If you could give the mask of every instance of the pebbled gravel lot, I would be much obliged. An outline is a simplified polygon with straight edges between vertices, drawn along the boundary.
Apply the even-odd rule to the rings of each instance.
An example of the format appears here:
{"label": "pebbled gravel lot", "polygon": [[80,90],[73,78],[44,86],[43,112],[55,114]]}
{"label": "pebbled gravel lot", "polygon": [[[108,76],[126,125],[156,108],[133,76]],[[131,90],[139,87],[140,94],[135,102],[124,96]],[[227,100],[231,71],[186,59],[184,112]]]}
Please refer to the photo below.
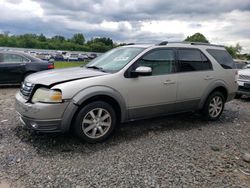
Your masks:
{"label": "pebbled gravel lot", "polygon": [[139,121],[126,124],[110,139],[104,143],[98,144],[86,144],[68,134],[37,134],[23,129],[14,110],[14,95],[19,88],[0,88],[0,187],[108,187],[250,187],[250,165],[249,161],[250,145],[250,99],[235,100],[227,104],[220,121],[214,122],[207,122],[201,119],[199,115],[189,113],[162,118]]}

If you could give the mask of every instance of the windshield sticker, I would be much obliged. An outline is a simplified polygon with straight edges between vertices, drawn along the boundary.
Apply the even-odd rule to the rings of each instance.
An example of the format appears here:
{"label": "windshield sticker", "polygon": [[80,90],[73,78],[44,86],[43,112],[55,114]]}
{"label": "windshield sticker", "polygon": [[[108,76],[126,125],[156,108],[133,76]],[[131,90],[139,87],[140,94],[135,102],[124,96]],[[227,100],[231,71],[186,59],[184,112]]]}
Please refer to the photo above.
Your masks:
{"label": "windshield sticker", "polygon": [[121,57],[123,56],[114,58],[114,61],[126,61],[130,58],[128,56],[126,57]]}

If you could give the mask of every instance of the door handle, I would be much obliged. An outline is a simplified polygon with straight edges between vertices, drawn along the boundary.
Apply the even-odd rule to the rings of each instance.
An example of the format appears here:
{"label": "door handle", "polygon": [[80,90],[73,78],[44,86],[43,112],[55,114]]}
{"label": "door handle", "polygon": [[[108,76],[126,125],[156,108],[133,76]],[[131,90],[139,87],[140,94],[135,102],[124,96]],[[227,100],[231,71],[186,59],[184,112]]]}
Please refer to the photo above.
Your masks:
{"label": "door handle", "polygon": [[164,85],[169,85],[177,83],[171,80],[166,80],[164,83]]}
{"label": "door handle", "polygon": [[205,79],[203,80],[211,80],[215,78],[211,76],[207,76],[203,78]]}

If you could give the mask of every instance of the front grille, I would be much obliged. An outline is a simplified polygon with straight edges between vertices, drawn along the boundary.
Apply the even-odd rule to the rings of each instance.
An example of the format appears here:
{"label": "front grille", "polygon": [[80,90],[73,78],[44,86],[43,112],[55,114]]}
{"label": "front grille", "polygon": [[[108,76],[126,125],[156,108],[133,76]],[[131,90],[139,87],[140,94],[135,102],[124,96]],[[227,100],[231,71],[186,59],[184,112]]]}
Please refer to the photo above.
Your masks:
{"label": "front grille", "polygon": [[239,79],[246,80],[250,80],[250,76],[246,75],[241,75],[240,73],[239,78]]}
{"label": "front grille", "polygon": [[27,82],[23,82],[21,87],[20,91],[24,98],[28,100],[30,96],[35,85],[31,83]]}

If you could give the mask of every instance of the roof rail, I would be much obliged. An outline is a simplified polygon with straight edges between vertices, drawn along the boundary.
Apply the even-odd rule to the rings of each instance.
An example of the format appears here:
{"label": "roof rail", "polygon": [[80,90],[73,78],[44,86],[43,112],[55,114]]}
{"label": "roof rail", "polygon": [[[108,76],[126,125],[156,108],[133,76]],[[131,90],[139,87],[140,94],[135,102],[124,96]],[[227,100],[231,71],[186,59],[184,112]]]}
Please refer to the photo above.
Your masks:
{"label": "roof rail", "polygon": [[170,42],[166,41],[164,41],[158,44],[159,45],[166,45]]}
{"label": "roof rail", "polygon": [[219,45],[207,43],[197,42],[192,42],[189,44],[194,45],[203,45],[212,46],[221,47],[225,47],[223,45]]}
{"label": "roof rail", "polygon": [[180,42],[172,42],[164,41],[162,42],[161,42],[155,45],[165,45],[173,43],[183,44],[198,45],[200,45],[213,46],[218,47],[226,47],[222,45],[211,44],[209,43],[195,42],[184,42],[186,41]]}

